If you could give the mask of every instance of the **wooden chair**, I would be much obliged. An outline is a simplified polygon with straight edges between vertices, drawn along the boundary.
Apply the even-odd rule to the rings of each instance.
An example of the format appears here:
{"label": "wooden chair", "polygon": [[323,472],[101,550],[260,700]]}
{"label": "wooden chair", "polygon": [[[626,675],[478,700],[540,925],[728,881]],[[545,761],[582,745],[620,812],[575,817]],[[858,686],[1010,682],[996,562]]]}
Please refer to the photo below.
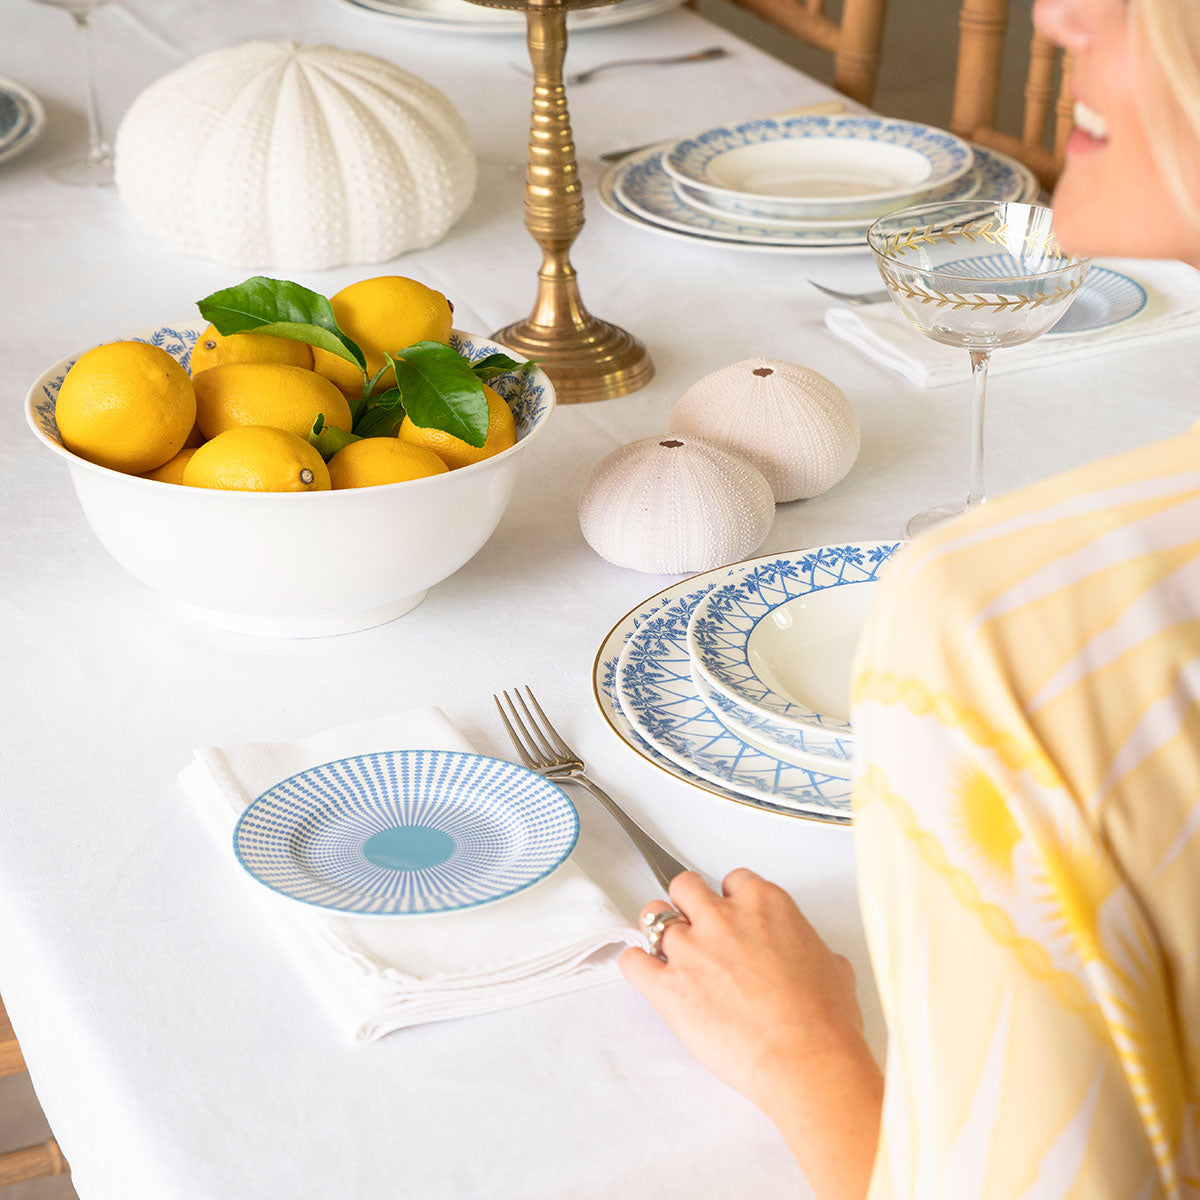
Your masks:
{"label": "wooden chair", "polygon": [[1069,59],[1059,49],[1035,31],[1032,38],[1024,95],[1025,105],[1021,136],[1000,132],[996,127],[1001,71],[1010,0],[964,0],[960,12],[960,36],[955,89],[950,126],[958,135],[1015,157],[1031,169],[1045,188],[1052,189],[1062,168],[1064,144],[1073,126],[1073,104],[1068,91]]}
{"label": "wooden chair", "polygon": [[[45,1143],[0,1154],[0,1188],[45,1176],[69,1174],[69,1167],[54,1138]],[[25,1063],[2,1001],[0,999],[0,1078],[26,1071]]]}
{"label": "wooden chair", "polygon": [[844,0],[840,23],[824,14],[824,0],[729,0],[734,4],[806,43],[831,53],[834,59],[834,88],[853,99],[869,106],[872,100],[877,77],[887,0]]}

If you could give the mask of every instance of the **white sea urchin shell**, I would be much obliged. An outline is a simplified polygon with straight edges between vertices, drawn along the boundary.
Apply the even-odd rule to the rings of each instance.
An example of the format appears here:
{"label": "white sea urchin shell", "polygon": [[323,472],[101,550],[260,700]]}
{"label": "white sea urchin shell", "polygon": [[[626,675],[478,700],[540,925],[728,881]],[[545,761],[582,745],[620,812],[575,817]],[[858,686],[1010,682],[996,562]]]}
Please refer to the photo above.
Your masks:
{"label": "white sea urchin shell", "polygon": [[775,359],[748,359],[709,374],[690,387],[676,403],[667,424],[671,434],[690,434],[720,445],[754,463],[768,479],[777,503],[816,496],[832,487],[846,475],[856,459],[860,444],[859,426],[853,409],[844,393],[826,377],[806,367]]}
{"label": "white sea urchin shell", "polygon": [[600,556],[619,566],[656,574],[674,574],[701,571],[748,556],[764,542],[775,513],[770,485],[756,467],[734,454],[696,438],[659,436],[640,440],[616,449],[598,464],[582,493],[579,509],[581,529],[586,540]]}
{"label": "white sea urchin shell", "polygon": [[206,53],[148,86],[128,110],[116,138],[116,182],[121,199],[140,223],[179,250],[234,266],[316,270],[343,264],[380,262],[438,241],[469,205],[475,187],[476,162],[465,125],[447,98],[432,86],[380,58],[327,45],[258,41]]}

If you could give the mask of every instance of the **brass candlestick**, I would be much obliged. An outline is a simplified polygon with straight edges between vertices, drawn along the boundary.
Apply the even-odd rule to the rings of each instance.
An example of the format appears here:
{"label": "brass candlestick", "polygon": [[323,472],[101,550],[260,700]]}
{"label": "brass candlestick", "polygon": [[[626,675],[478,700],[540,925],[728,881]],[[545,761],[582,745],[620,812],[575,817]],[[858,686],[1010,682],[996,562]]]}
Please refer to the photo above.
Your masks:
{"label": "brass candlestick", "polygon": [[644,346],[625,330],[591,315],[584,306],[569,251],[584,223],[582,196],[562,72],[567,43],[566,10],[601,6],[615,0],[471,0],[484,6],[525,11],[528,47],[534,75],[530,138],[525,179],[525,224],[543,252],[536,300],[530,316],[497,330],[491,337],[521,354],[538,359],[555,386],[559,403],[580,403],[617,397],[644,386],[653,375],[653,365]]}

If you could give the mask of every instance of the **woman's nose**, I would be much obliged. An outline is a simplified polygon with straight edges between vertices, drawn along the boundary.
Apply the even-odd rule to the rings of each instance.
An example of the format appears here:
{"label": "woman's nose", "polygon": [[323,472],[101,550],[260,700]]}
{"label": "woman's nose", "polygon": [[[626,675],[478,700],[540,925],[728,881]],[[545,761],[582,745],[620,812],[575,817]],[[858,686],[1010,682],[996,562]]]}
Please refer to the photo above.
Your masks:
{"label": "woman's nose", "polygon": [[1084,47],[1091,38],[1097,4],[1097,0],[1036,0],[1033,14],[1034,24],[1037,30],[1052,41],[1071,52]]}

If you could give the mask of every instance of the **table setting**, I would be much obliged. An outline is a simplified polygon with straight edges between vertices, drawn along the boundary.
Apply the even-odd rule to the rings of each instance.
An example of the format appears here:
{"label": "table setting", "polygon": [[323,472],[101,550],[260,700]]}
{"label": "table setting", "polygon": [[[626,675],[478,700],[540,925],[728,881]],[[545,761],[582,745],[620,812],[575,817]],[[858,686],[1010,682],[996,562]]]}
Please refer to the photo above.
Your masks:
{"label": "table setting", "polygon": [[[78,50],[63,14],[29,0],[0,16],[0,199],[10,286],[0,364],[17,419],[0,452],[6,476],[6,835],[0,844],[0,990],[81,1200],[218,1196],[629,1197],[812,1194],[762,1114],[697,1066],[616,968],[625,947],[648,945],[637,913],[679,866],[715,882],[739,865],[779,881],[855,970],[872,1047],[885,1049],[856,892],[851,812],[855,743],[848,688],[856,638],[914,514],[964,491],[973,356],[995,346],[981,319],[939,343],[898,303],[921,271],[1016,307],[1011,255],[1049,296],[994,355],[986,459],[996,494],[1192,424],[1197,273],[1176,263],[1070,262],[1026,244],[1043,211],[1034,177],[1014,160],[920,123],[870,113],[674,2],[636,0],[545,15],[446,0],[279,0],[95,6],[97,131],[113,131],[116,185],[64,187],[50,172],[87,152],[85,75],[54,70],[50,55]],[[364,283],[398,276],[451,305],[440,343],[511,412],[511,444],[431,476],[299,495],[262,495],[146,479],[185,449],[131,470],[91,461],[57,422],[64,385],[92,347],[152,346],[202,399],[196,347],[250,334],[300,347],[307,377],[329,356],[352,366],[351,417],[364,439],[397,438],[369,335],[348,301]],[[1022,237],[908,263],[888,215],[921,204]],[[265,276],[292,289],[241,307],[219,299]],[[613,340],[587,358],[591,308]],[[306,106],[315,94],[329,119],[317,129]],[[614,64],[562,89],[558,78]],[[532,58],[519,33],[541,28]]]}

